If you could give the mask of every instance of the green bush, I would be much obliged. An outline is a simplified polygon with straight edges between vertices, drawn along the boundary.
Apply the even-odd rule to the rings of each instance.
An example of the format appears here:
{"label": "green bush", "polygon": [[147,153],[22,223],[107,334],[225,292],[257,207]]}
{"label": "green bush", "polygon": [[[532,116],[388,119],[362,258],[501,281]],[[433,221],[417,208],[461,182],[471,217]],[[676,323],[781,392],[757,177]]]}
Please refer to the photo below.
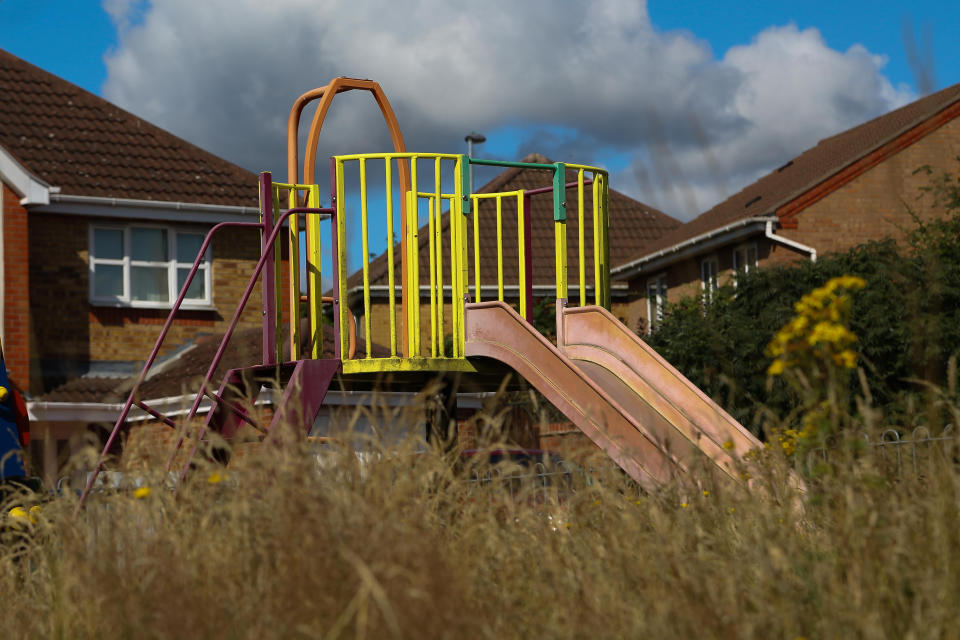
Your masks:
{"label": "green bush", "polygon": [[951,356],[960,352],[960,184],[948,176],[933,181],[928,189],[948,214],[944,219],[918,223],[902,246],[889,239],[867,243],[845,252],[823,256],[817,261],[763,269],[739,276],[736,288],[724,286],[706,308],[698,296],[669,306],[662,327],[648,340],[655,349],[745,425],[760,433],[764,415],[789,416],[797,407],[798,399],[780,379],[768,379],[766,371],[770,361],[764,350],[776,331],[794,316],[793,304],[809,291],[840,275],[856,275],[866,280],[867,286],[853,295],[852,325],[873,405],[891,420],[921,420],[911,410],[910,398],[925,388],[924,382],[945,385]]}

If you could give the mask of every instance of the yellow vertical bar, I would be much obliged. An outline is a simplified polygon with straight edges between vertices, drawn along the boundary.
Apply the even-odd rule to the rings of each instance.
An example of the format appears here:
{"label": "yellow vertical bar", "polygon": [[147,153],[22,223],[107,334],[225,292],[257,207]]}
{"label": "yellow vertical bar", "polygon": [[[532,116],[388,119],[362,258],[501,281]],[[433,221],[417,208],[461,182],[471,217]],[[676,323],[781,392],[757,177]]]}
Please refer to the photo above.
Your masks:
{"label": "yellow vertical bar", "polygon": [[363,293],[364,315],[364,340],[366,348],[366,358],[372,357],[371,323],[371,305],[369,271],[369,251],[366,172],[365,158],[359,158],[360,178],[362,253]]}
{"label": "yellow vertical bar", "polygon": [[609,310],[611,305],[610,269],[609,258],[609,186],[607,174],[602,174],[601,202],[601,206],[603,213],[601,227],[602,246],[601,259],[601,272],[603,276],[604,301],[603,306]]}
{"label": "yellow vertical bar", "polygon": [[451,238],[451,261],[454,267],[451,282],[452,326],[453,334],[453,357],[463,357],[465,336],[463,326],[465,292],[468,275],[468,268],[465,220],[463,216],[462,161],[462,156],[458,156],[454,168],[454,190],[455,198],[452,204],[450,213],[451,219],[451,230],[456,230],[456,236]]}
{"label": "yellow vertical bar", "polygon": [[417,174],[418,157],[414,154],[411,158],[411,189],[408,193],[407,218],[408,234],[407,250],[408,276],[409,291],[404,294],[409,296],[406,301],[408,312],[408,324],[409,356],[414,357],[420,357],[420,297],[418,257],[419,247],[418,233],[419,225],[418,203],[417,194],[419,192]]}
{"label": "yellow vertical bar", "polygon": [[562,299],[567,299],[567,261],[566,238],[566,223],[563,221],[555,221],[555,258],[557,298]]}
{"label": "yellow vertical bar", "polygon": [[[439,305],[438,306],[437,321],[441,338],[439,342],[439,356],[446,357],[444,320],[445,315],[444,306],[443,279],[443,259],[442,206],[438,206],[435,210],[435,225],[437,260],[437,285]],[[452,201],[449,208],[452,212]],[[442,195],[439,202],[443,201]],[[451,264],[453,264],[453,260],[451,256]]]}
{"label": "yellow vertical bar", "polygon": [[346,272],[346,220],[344,166],[342,160],[336,160],[336,195],[337,227],[336,232],[337,240],[338,288],[339,324],[340,334],[337,338],[340,342],[340,352],[342,360],[347,360],[349,356],[348,334],[349,330],[349,311]]}
{"label": "yellow vertical bar", "polygon": [[479,198],[472,196],[473,232],[474,256],[474,294],[475,302],[481,302],[480,258],[479,254],[480,250],[479,234]]}
{"label": "yellow vertical bar", "polygon": [[395,241],[393,233],[394,229],[392,197],[392,179],[391,160],[389,156],[385,158],[386,219],[387,235],[388,286],[389,290],[388,297],[390,342],[391,357],[396,357],[398,348],[397,341],[395,285],[394,245]]}
{"label": "yellow vertical bar", "polygon": [[[310,342],[311,348],[310,357],[315,359],[323,357],[322,281],[321,277],[322,273],[321,264],[322,264],[320,219],[315,215],[308,215],[306,221],[306,248],[307,288],[308,300],[310,304],[309,310]],[[310,185],[308,189],[308,205],[312,208],[319,208],[319,185]]]}
{"label": "yellow vertical bar", "polygon": [[[300,306],[300,267],[299,216],[293,215],[288,218],[289,252],[288,256],[290,285],[288,294],[290,314],[290,358],[292,362],[300,359],[300,330],[299,326]],[[297,206],[298,194],[296,187],[292,186],[288,191],[288,205],[291,209]]]}
{"label": "yellow vertical bar", "polygon": [[504,301],[504,293],[503,254],[502,227],[502,196],[496,195],[496,214],[497,248],[497,266],[498,298],[499,301]]}
{"label": "yellow vertical bar", "polygon": [[520,316],[526,319],[527,314],[525,259],[526,244],[525,231],[525,216],[523,191],[517,191],[518,231],[518,270],[519,276],[518,287]]}
{"label": "yellow vertical bar", "polygon": [[[283,362],[282,319],[283,301],[282,276],[282,261],[281,236],[278,232],[274,242],[274,272],[275,286],[274,290],[275,304],[275,317],[273,323],[274,330],[276,338],[275,342],[276,348],[276,362]],[[281,213],[279,190],[275,189],[273,196],[274,200],[274,226],[278,223]]]}
{"label": "yellow vertical bar", "polygon": [[437,357],[437,324],[436,265],[434,215],[433,217],[435,198],[431,195],[428,199],[428,233],[430,289],[430,332],[431,338],[430,351],[431,357]]}
{"label": "yellow vertical bar", "polygon": [[441,357],[445,357],[444,300],[442,266],[442,226],[441,222],[443,205],[442,188],[441,158],[437,156],[434,162],[434,195],[435,209],[433,213],[436,217],[432,237],[435,232],[434,247],[436,254],[435,277],[438,303],[435,316],[431,317],[431,323],[436,325],[436,332],[439,338],[438,352]]}
{"label": "yellow vertical bar", "polygon": [[578,192],[578,249],[579,271],[579,294],[580,306],[586,306],[586,275],[585,252],[585,218],[584,195],[584,170],[582,167],[578,172],[577,188]]}
{"label": "yellow vertical bar", "polygon": [[602,211],[599,195],[600,191],[601,181],[599,174],[595,172],[593,174],[592,197],[593,241],[594,271],[595,304],[599,306],[603,306],[603,276],[600,269],[601,261],[601,231],[600,231]]}

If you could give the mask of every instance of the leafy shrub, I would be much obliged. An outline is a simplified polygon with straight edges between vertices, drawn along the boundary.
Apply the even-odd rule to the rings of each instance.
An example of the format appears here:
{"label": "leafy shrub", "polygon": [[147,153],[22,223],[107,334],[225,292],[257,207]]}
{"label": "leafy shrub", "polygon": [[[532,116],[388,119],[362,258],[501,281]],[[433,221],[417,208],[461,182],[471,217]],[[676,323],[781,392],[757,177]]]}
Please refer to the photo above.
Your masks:
{"label": "leafy shrub", "polygon": [[925,418],[908,415],[908,396],[924,389],[924,383],[945,384],[949,359],[960,351],[960,183],[946,178],[933,182],[930,190],[949,215],[943,219],[926,222],[920,221],[903,246],[889,239],[867,243],[845,252],[823,256],[816,262],[766,268],[738,276],[737,287],[723,286],[706,309],[698,296],[669,305],[662,327],[648,340],[663,356],[752,430],[759,433],[765,415],[789,416],[797,410],[800,400],[781,379],[769,379],[767,372],[772,360],[765,352],[771,337],[793,317],[795,302],[833,278],[850,275],[864,279],[866,287],[852,295],[850,330],[855,334],[871,402],[892,420]]}

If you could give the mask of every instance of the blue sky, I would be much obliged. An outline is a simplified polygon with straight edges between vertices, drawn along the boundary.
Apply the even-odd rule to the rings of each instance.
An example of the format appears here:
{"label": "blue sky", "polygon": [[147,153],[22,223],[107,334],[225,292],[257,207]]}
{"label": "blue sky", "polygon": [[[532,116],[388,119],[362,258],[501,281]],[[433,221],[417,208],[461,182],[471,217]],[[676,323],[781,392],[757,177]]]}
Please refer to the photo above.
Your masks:
{"label": "blue sky", "polygon": [[[339,0],[305,4],[301,1],[187,0],[0,0],[0,46],[252,171],[271,169],[283,175],[285,117],[293,97],[339,74],[373,78],[382,83],[400,119],[410,149],[462,153],[465,133],[477,129],[488,136],[477,155],[514,160],[534,150],[559,160],[599,164],[611,170],[611,186],[686,221],[821,139],[913,100],[925,91],[959,83],[960,13],[946,1],[717,2],[602,0],[590,3],[549,0],[490,0],[462,5],[443,0],[394,3]],[[319,155],[384,150],[388,140],[373,106],[347,96],[332,110]],[[903,29],[912,29],[921,66],[933,79],[925,83],[914,73]],[[492,176],[480,170],[478,184]]]}

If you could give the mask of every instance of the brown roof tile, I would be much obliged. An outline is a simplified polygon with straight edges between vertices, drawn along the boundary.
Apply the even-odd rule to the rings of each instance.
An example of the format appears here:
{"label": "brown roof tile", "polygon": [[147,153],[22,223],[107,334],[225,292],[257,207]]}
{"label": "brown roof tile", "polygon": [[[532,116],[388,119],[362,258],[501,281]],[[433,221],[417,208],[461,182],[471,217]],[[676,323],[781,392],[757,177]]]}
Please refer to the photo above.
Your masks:
{"label": "brown roof tile", "polygon": [[[660,211],[611,189],[609,195],[610,239],[610,264],[617,264],[636,254],[637,250],[647,243],[680,226],[680,222]],[[532,196],[531,216],[533,281],[535,285],[551,285],[555,283],[555,238],[552,195],[546,193]],[[495,286],[497,282],[497,230],[495,201],[488,199],[480,202],[479,228],[482,287]],[[518,218],[515,198],[505,198],[502,203],[502,221],[504,285],[518,285]],[[533,189],[552,185],[552,172],[525,168],[509,168],[479,189],[476,193],[489,193]],[[571,285],[579,283],[578,262],[578,223],[576,202],[571,202],[567,208],[568,277]],[[585,203],[586,278],[589,286],[593,281],[593,237],[590,187],[586,187]],[[370,281],[372,285],[388,285],[387,257],[385,252],[373,260],[370,266]],[[428,225],[419,230],[420,253],[420,285],[429,285],[429,265],[427,261]],[[442,217],[444,283],[449,286],[449,212]],[[471,288],[474,283],[474,234],[472,218],[468,222],[468,256]],[[399,245],[395,251],[395,285],[400,286],[400,254]],[[358,271],[348,278],[348,289],[362,284],[362,272]],[[548,159],[537,153],[524,157],[523,162],[550,163]],[[568,170],[567,182],[576,181],[577,173]]]}
{"label": "brown roof tile", "polygon": [[[646,244],[631,257],[638,258],[685,241],[742,219],[773,214],[779,208],[894,138],[947,108],[960,99],[960,84],[956,84],[891,112],[821,141],[814,147],[806,151],[682,226]],[[612,261],[615,266],[620,263]]]}
{"label": "brown roof tile", "polygon": [[[180,354],[164,363],[155,365],[149,377],[141,386],[138,396],[147,400],[176,396],[196,392],[222,340],[222,334],[200,337],[193,347],[183,350]],[[69,380],[37,400],[45,402],[82,402],[115,403],[124,402],[136,378],[108,378],[80,377]],[[223,376],[229,369],[255,365],[261,363],[262,347],[262,332],[259,327],[237,331],[233,336],[213,377],[213,388],[218,389]],[[333,330],[329,324],[324,324],[324,357],[333,358]],[[389,357],[389,351],[380,345],[372,344],[373,357]],[[363,354],[365,347],[364,339],[357,337],[357,352]],[[285,337],[283,341],[285,357],[289,357],[289,342]],[[303,331],[307,327],[304,320]]]}
{"label": "brown roof tile", "polygon": [[0,145],[37,177],[71,195],[94,196],[225,205],[258,206],[257,178],[254,174],[201,149],[58,77],[48,73],[0,49]]}

